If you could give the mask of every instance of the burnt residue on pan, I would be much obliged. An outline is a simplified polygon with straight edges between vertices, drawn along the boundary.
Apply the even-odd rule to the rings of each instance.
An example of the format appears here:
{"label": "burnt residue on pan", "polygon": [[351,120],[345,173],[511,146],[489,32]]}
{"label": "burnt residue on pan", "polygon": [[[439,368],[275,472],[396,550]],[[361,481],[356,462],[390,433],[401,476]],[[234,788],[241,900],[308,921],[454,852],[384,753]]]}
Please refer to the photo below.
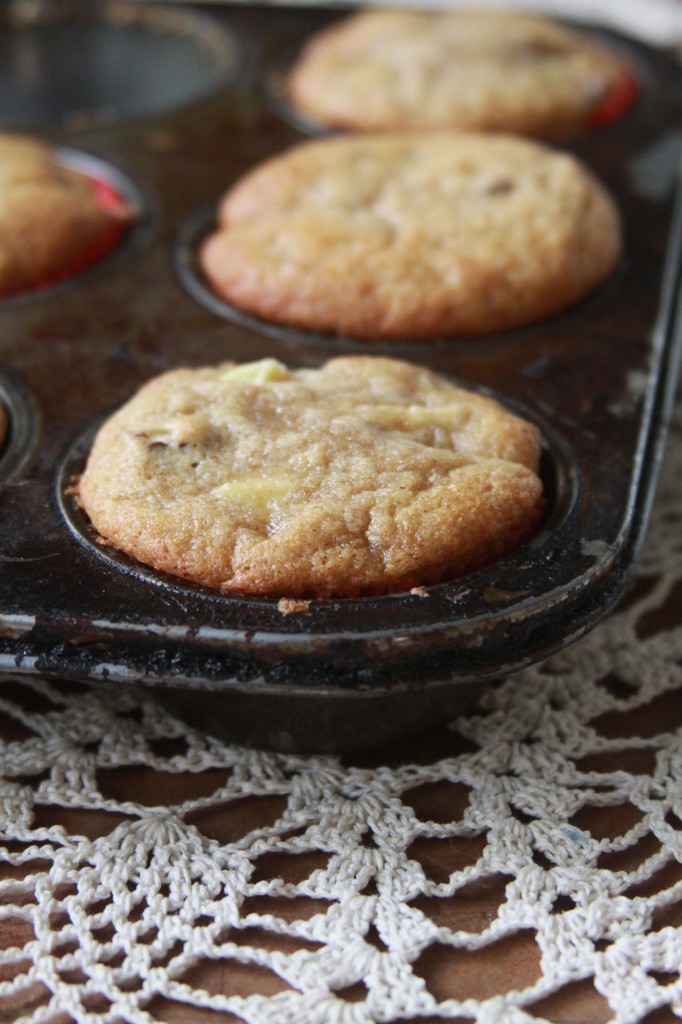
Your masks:
{"label": "burnt residue on pan", "polygon": [[[0,670],[149,685],[188,720],[242,743],[291,750],[340,750],[382,742],[446,720],[474,701],[489,681],[561,648],[586,632],[612,608],[630,580],[643,540],[677,372],[682,229],[674,198],[682,135],[682,72],[673,58],[620,38],[614,42],[631,53],[643,85],[639,103],[618,122],[570,144],[612,191],[623,213],[625,257],[613,279],[588,300],[544,323],[493,337],[373,346],[327,337],[304,337],[226,313],[214,304],[193,268],[192,243],[209,224],[219,195],[255,162],[304,137],[265,100],[268,71],[335,13],[305,8],[197,5],[172,10],[181,19],[207,18],[228,41],[217,77],[188,101],[142,112],[121,107],[115,118],[33,119],[30,127],[59,145],[120,167],[153,211],[142,235],[124,255],[41,300],[0,304],[0,399],[10,412],[10,436],[0,456]],[[265,598],[228,597],[161,576],[101,547],[69,491],[89,447],[93,426],[152,375],[172,367],[274,356],[291,365],[315,365],[348,348],[409,358],[477,389],[489,390],[540,423],[546,442],[543,476],[549,500],[548,517],[536,537],[494,565],[451,582],[385,597],[303,602],[295,607]],[[0,80],[21,93],[23,69],[16,52],[12,69],[0,60]],[[38,79],[50,57],[29,46],[25,75],[36,60]],[[102,5],[122,18],[138,5]],[[137,22],[143,48],[157,37]],[[643,166],[656,189],[642,188]]]}

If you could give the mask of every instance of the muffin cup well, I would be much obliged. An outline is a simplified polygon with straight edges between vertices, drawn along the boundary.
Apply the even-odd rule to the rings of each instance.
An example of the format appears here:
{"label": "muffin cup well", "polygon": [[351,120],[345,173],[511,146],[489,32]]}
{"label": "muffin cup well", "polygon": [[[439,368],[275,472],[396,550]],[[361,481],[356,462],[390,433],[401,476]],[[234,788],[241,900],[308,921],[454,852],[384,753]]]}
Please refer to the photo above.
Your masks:
{"label": "muffin cup well", "polygon": [[12,370],[6,367],[0,367],[0,403],[7,414],[7,429],[4,441],[0,442],[0,489],[4,487],[19,475],[25,467],[38,442],[38,417],[28,391]]}
{"label": "muffin cup well", "polygon": [[0,121],[5,129],[24,131],[57,126],[72,130],[95,127],[109,128],[118,122],[161,114],[195,104],[228,84],[238,71],[240,63],[238,40],[215,18],[198,10],[125,0],[104,0],[95,4],[73,0],[24,2],[19,0],[0,9]]}

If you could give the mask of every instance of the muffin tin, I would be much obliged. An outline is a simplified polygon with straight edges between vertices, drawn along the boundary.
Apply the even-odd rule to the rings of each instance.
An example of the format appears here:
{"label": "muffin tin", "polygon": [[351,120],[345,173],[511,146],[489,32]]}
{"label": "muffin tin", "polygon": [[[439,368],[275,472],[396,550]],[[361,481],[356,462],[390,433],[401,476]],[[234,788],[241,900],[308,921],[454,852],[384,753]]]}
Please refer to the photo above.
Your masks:
{"label": "muffin tin", "polygon": [[[487,338],[367,344],[280,328],[237,313],[211,295],[196,269],[196,244],[213,221],[216,202],[228,184],[261,159],[305,137],[282,113],[269,88],[284,59],[316,29],[338,15],[335,11],[278,7],[143,8],[110,3],[97,8],[109,27],[98,36],[103,47],[120,45],[117,33],[131,9],[153,45],[165,14],[172,16],[172,30],[192,46],[208,32],[224,62],[199,96],[193,91],[151,112],[131,109],[106,96],[107,123],[80,116],[77,98],[57,116],[37,106],[25,128],[95,162],[114,184],[134,190],[141,221],[114,259],[60,287],[0,303],[0,398],[10,411],[10,432],[0,458],[0,671],[146,685],[186,720],[239,742],[285,750],[344,750],[378,743],[446,721],[471,704],[489,682],[561,648],[589,630],[613,607],[631,578],[646,528],[677,372],[680,339],[679,292],[682,269],[682,214],[676,202],[682,121],[682,72],[673,58],[607,32],[598,35],[629,52],[642,84],[638,103],[620,122],[567,144],[605,181],[622,209],[626,247],[621,267],[604,287],[572,309],[531,327]],[[491,567],[419,592],[360,599],[312,601],[306,610],[286,615],[273,599],[226,596],[164,576],[100,545],[69,492],[100,420],[150,377],[170,367],[275,357],[289,364],[311,366],[352,351],[410,359],[494,396],[539,423],[546,441],[542,471],[549,499],[546,521],[533,539]],[[10,86],[19,103],[23,85],[8,61],[0,65],[0,94]],[[24,21],[13,16],[10,35],[24,31]],[[77,19],[85,5],[68,5]]]}

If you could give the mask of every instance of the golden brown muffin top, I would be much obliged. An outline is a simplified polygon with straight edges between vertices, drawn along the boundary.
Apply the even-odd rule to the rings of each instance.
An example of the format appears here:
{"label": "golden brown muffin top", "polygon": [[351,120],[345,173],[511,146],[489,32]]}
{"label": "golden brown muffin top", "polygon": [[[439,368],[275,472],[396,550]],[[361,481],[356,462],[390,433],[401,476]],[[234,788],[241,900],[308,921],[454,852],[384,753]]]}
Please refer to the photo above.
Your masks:
{"label": "golden brown muffin top", "polygon": [[60,164],[57,152],[40,141],[16,135],[0,134],[0,295],[7,295],[49,283],[66,275],[69,269],[106,241],[113,229],[118,229],[133,219],[134,211],[124,203],[106,210],[96,199],[91,182],[84,176]]}
{"label": "golden brown muffin top", "polygon": [[612,201],[590,171],[572,156],[518,137],[467,133],[441,133],[346,136],[303,143],[257,166],[231,189],[221,205],[218,230],[204,245],[200,257],[206,276],[216,292],[241,309],[276,323],[362,338],[421,338],[489,333],[538,320],[577,301],[609,276],[620,254],[620,219]]}
{"label": "golden brown muffin top", "polygon": [[285,597],[347,595],[407,589],[466,572],[502,555],[536,528],[542,509],[542,486],[536,474],[541,442],[536,428],[489,399],[456,386],[426,369],[402,361],[364,357],[334,358],[320,369],[290,370],[271,358],[247,365],[175,370],[151,381],[104,425],[95,442],[79,487],[79,499],[104,541],[155,568],[224,591]]}
{"label": "golden brown muffin top", "polygon": [[307,44],[287,79],[286,90],[293,105],[306,115],[331,126],[355,130],[381,130],[447,128],[497,130],[544,137],[558,137],[585,127],[600,104],[624,87],[632,92],[633,76],[623,58],[590,40],[587,36],[534,14],[520,11],[481,9],[461,9],[445,11],[380,10],[359,12],[321,31]]}

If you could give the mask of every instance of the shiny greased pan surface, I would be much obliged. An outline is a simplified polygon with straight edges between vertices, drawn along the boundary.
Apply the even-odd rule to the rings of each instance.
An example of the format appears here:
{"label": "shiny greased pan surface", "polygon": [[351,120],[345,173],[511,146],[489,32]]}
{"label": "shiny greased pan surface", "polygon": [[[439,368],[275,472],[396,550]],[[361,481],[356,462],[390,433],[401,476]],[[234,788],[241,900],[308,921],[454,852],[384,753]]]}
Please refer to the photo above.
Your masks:
{"label": "shiny greased pan surface", "polygon": [[[134,91],[122,116],[112,116],[111,104],[56,120],[53,112],[41,122],[39,97],[32,100],[31,129],[70,151],[85,152],[113,167],[114,182],[142,206],[142,221],[116,259],[55,292],[0,304],[0,391],[11,413],[11,434],[0,461],[0,670],[82,679],[147,683],[191,720],[246,743],[292,749],[341,749],[371,744],[446,720],[479,694],[486,682],[544,656],[581,636],[612,608],[631,576],[646,525],[677,366],[681,225],[674,206],[682,112],[682,74],[673,58],[609,34],[602,37],[630,53],[641,80],[641,99],[622,121],[569,144],[611,189],[623,215],[625,258],[608,284],[578,306],[539,325],[488,338],[374,345],[303,335],[230,315],[195,276],[194,246],[212,220],[216,201],[230,182],[263,158],[305,137],[283,114],[275,88],[283,59],[335,12],[279,8],[212,7],[209,16],[226,36],[207,94],[173,109],[136,110]],[[418,594],[311,602],[307,611],[284,615],[276,600],[228,597],[158,575],[100,546],[67,491],[81,467],[97,423],[150,377],[171,367],[276,357],[291,365],[317,365],[337,353],[374,352],[420,362],[467,385],[488,390],[539,423],[547,440],[543,470],[549,501],[547,520],[535,539],[493,566]],[[203,46],[193,12],[180,10],[191,46]],[[0,87],[22,89],[4,59]],[[164,77],[157,58],[148,68]]]}

